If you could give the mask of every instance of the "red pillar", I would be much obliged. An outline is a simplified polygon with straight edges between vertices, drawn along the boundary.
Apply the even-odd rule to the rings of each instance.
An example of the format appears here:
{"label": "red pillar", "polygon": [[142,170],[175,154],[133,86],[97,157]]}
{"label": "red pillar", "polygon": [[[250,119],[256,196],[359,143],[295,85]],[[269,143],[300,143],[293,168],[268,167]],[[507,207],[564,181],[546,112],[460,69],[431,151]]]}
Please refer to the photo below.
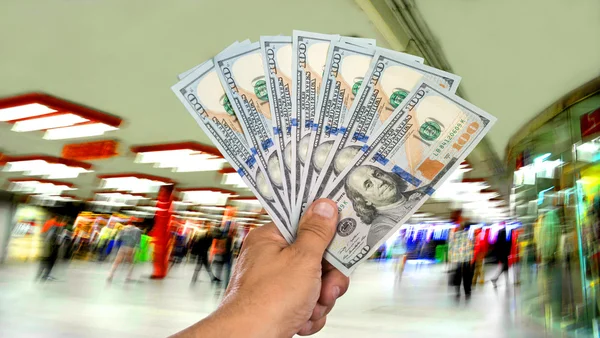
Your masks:
{"label": "red pillar", "polygon": [[151,234],[153,238],[154,247],[153,264],[153,273],[150,278],[157,279],[163,279],[167,274],[168,270],[169,250],[168,246],[170,237],[169,230],[169,223],[171,216],[172,193],[174,189],[174,185],[164,185],[160,187],[157,198],[157,205],[158,209],[155,214],[154,225]]}

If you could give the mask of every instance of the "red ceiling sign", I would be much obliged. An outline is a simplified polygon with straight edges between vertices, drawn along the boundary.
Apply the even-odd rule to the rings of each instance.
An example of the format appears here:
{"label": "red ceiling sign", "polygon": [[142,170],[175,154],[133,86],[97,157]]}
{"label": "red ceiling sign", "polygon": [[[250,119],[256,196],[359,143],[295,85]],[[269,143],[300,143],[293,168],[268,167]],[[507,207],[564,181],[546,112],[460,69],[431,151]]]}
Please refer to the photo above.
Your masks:
{"label": "red ceiling sign", "polygon": [[62,156],[64,158],[83,161],[84,160],[94,160],[110,158],[118,155],[117,149],[118,145],[118,142],[111,140],[104,140],[100,141],[96,141],[82,143],[68,144],[63,147]]}
{"label": "red ceiling sign", "polygon": [[600,108],[586,114],[585,114],[580,117],[580,126],[581,134],[582,138],[600,132]]}

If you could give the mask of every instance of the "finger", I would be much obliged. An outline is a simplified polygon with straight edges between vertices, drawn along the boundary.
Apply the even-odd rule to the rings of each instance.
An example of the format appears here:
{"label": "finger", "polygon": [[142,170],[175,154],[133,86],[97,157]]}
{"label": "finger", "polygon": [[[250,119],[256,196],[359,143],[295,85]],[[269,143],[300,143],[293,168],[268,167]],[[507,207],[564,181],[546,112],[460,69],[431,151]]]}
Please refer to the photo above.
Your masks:
{"label": "finger", "polygon": [[329,244],[335,232],[335,227],[338,215],[337,206],[333,201],[326,199],[319,199],[310,206],[300,221],[296,242],[293,245],[297,250],[320,258]]}
{"label": "finger", "polygon": [[328,308],[328,306],[317,303],[314,308],[311,317],[309,318],[312,322],[318,320],[326,315],[331,309]]}
{"label": "finger", "polygon": [[304,336],[311,335],[321,330],[324,326],[326,322],[326,317],[324,317],[317,321],[308,321],[302,328],[298,333],[298,335]]}
{"label": "finger", "polygon": [[[349,278],[336,269],[331,269],[323,272],[321,291],[318,303],[319,304],[326,306],[331,310],[336,300],[340,297],[345,294],[349,286],[350,280]],[[330,311],[328,311],[324,314],[326,314]]]}

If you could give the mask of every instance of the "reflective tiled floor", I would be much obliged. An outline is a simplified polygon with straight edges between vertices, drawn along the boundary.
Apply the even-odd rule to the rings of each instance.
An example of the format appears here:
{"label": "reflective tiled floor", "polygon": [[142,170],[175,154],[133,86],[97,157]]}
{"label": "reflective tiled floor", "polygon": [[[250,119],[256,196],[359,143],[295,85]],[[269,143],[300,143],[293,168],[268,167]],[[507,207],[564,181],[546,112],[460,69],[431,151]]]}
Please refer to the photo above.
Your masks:
{"label": "reflective tiled floor", "polygon": [[[57,281],[34,284],[33,279],[37,266],[31,263],[5,265],[0,267],[0,337],[156,337],[167,336],[207,315],[220,300],[220,290],[212,286],[205,273],[195,285],[190,286],[193,264],[175,266],[168,278],[161,281],[152,281],[147,278],[151,271],[151,265],[138,265],[135,271],[136,283],[124,283],[125,271],[119,271],[111,285],[105,282],[110,265],[87,262],[75,262],[57,267],[55,274]],[[458,303],[447,285],[447,276],[443,266],[409,264],[401,282],[397,281],[390,264],[370,262],[359,268],[353,275],[349,292],[339,301],[329,317],[327,327],[316,337],[461,337],[524,337],[531,338],[547,336],[540,327],[521,319],[513,288],[500,283],[495,291],[489,283],[476,289],[470,302],[466,303],[463,297]]]}

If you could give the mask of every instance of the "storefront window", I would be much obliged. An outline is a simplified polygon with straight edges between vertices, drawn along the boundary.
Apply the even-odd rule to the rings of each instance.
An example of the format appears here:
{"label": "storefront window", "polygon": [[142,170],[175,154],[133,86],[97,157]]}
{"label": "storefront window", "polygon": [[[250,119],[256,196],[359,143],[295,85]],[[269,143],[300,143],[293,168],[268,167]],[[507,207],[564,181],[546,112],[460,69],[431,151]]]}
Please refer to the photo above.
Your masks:
{"label": "storefront window", "polygon": [[521,254],[520,274],[514,278],[521,284],[522,305],[525,313],[549,329],[598,336],[600,269],[600,95],[595,95],[573,105],[536,130],[512,149],[509,163],[514,169],[511,203],[514,216],[523,223],[523,233],[520,238]]}

